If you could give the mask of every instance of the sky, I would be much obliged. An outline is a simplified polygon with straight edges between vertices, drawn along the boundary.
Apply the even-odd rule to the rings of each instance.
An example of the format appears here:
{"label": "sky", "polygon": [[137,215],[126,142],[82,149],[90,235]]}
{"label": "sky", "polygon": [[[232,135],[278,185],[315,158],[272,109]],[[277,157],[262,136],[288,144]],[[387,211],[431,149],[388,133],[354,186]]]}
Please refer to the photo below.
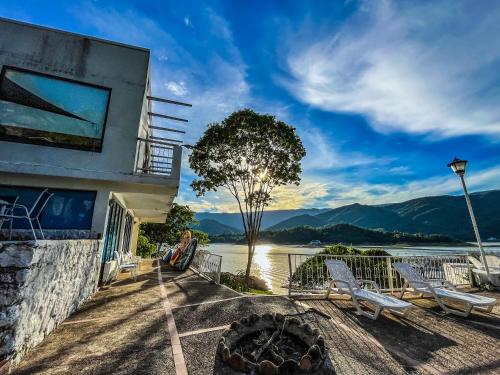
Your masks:
{"label": "sky", "polygon": [[[16,2],[0,0],[0,16],[145,47],[151,50],[152,91],[154,95],[192,103],[192,108],[164,107],[162,111],[189,118],[185,144],[194,144],[210,123],[220,121],[237,109],[249,108],[262,113],[269,113],[295,127],[306,148],[301,185],[277,188],[271,209],[336,207],[352,203],[377,204],[402,201],[423,196],[461,193],[461,184],[446,165],[455,156],[469,160],[466,178],[471,191],[500,189],[500,2],[492,0],[408,1],[302,1],[189,1],[57,1],[25,0]],[[177,200],[197,211],[229,212],[237,210],[231,195],[220,191],[197,198],[189,186],[195,176],[187,161],[188,151],[184,150],[181,183]]]}

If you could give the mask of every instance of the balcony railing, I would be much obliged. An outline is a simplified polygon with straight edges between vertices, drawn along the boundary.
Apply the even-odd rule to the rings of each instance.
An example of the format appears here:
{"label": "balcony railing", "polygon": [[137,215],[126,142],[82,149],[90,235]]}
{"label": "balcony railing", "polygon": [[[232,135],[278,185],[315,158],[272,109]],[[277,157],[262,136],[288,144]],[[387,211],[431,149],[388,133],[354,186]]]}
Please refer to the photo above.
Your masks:
{"label": "balcony railing", "polygon": [[148,104],[148,120],[147,129],[145,138],[139,137],[137,144],[135,167],[134,172],[137,174],[145,174],[169,177],[179,177],[182,152],[181,146],[183,142],[181,139],[175,138],[186,133],[184,129],[174,128],[169,125],[153,124],[153,117],[159,118],[165,120],[187,123],[187,119],[162,113],[153,112],[152,102],[164,103],[182,106],[191,107],[191,104],[176,101],[152,96],[147,96]]}
{"label": "balcony railing", "polygon": [[180,168],[180,163],[182,154],[181,145],[170,141],[161,140],[153,137],[148,139],[142,138],[138,138],[137,147],[137,152],[135,172],[141,174],[149,174],[169,177],[174,176],[178,176]]}

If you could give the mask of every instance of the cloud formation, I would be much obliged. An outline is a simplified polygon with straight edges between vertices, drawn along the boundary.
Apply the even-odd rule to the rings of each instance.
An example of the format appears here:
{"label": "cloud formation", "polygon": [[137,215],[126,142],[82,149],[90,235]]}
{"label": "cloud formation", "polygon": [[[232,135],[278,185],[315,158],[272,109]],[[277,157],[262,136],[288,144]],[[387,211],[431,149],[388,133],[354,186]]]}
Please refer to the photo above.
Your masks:
{"label": "cloud formation", "polygon": [[443,138],[462,135],[484,134],[496,137],[500,134],[500,92],[497,87],[500,64],[500,5],[490,2],[449,1],[415,2],[394,2],[393,1],[361,2],[362,6],[334,32],[328,32],[314,40],[306,40],[287,55],[287,65],[292,79],[280,81],[292,94],[305,103],[327,111],[355,113],[365,115],[376,130],[383,133],[401,131],[413,134],[426,134],[433,138]]}

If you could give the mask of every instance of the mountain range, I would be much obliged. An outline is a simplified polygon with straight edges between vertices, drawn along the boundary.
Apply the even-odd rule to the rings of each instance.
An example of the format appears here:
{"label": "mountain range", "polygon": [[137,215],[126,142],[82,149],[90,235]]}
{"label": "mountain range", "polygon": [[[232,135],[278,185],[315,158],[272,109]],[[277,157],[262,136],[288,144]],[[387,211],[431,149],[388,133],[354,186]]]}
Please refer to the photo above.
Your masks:
{"label": "mountain range", "polygon": [[[372,205],[352,204],[333,209],[306,209],[269,211],[264,213],[262,230],[271,231],[285,230],[298,227],[307,226],[317,228],[342,224],[349,224],[364,228],[427,234],[440,234],[463,240],[474,240],[474,235],[464,196],[443,195],[418,198],[403,202],[379,205]],[[470,196],[482,238],[500,238],[500,190],[473,193]],[[218,235],[226,233],[242,233],[242,227],[240,213],[198,213],[197,218],[200,222],[198,229],[213,235]]]}

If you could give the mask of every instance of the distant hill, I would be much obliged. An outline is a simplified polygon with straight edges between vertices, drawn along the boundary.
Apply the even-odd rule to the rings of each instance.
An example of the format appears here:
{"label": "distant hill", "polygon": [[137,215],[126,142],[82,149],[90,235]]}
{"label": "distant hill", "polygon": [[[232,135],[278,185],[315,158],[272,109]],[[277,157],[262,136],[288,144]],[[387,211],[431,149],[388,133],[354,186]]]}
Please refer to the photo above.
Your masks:
{"label": "distant hill", "polygon": [[[298,227],[277,231],[266,231],[262,232],[259,238],[259,243],[292,244],[307,244],[314,240],[319,240],[324,244],[336,244],[341,243],[347,245],[382,245],[405,244],[409,245],[428,244],[459,244],[461,242],[442,235],[420,235],[397,232],[388,232],[380,230],[375,230],[363,228],[347,224],[337,224],[335,225],[318,228],[306,227]],[[234,235],[210,236],[211,242],[244,242],[243,235]]]}
{"label": "distant hill", "polygon": [[[328,209],[317,209],[314,208],[310,209],[280,210],[275,210],[265,211],[263,216],[261,229],[265,230],[271,226],[295,216],[300,215],[316,215],[330,210]],[[196,214],[196,218],[201,222],[203,220],[214,220],[224,225],[234,228],[239,232],[243,232],[243,227],[240,213],[217,213],[201,212]]]}
{"label": "distant hill", "polygon": [[208,219],[200,220],[198,225],[193,227],[193,228],[201,231],[206,233],[210,235],[218,235],[229,234],[240,233],[239,229],[226,225],[222,224],[215,220]]}
{"label": "distant hill", "polygon": [[[474,240],[474,235],[464,197],[444,195],[420,198],[398,203],[379,205],[368,205],[354,204],[341,207],[313,215],[298,214],[294,217],[288,218],[268,228],[270,230],[288,229],[301,226],[308,226],[316,228],[338,224],[351,224],[359,227],[412,233],[441,234],[464,240]],[[481,235],[485,239],[492,237],[500,238],[500,190],[471,193],[471,199]]]}

